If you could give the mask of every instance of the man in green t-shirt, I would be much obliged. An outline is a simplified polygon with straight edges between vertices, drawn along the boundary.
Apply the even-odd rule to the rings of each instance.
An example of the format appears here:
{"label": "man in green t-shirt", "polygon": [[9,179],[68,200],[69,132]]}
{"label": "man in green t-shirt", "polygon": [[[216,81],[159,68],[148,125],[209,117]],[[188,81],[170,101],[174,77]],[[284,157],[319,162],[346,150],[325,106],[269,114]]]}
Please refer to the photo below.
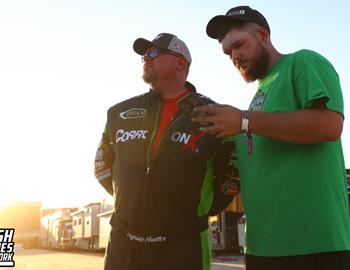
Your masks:
{"label": "man in green t-shirt", "polygon": [[229,105],[212,105],[199,107],[194,110],[203,113],[191,120],[203,124],[202,131],[222,137],[229,135],[236,135],[242,194],[247,219],[246,232],[246,269],[260,270],[265,269],[272,270],[301,269],[314,270],[327,269],[331,270],[350,269],[350,225],[344,161],[340,137],[342,132],[344,115],[342,94],[338,76],[332,65],[322,56],[312,51],[305,50],[283,55],[276,50],[271,42],[269,25],[262,14],[246,5],[230,9],[225,15],[214,16],[207,25],[207,34],[220,42],[224,53],[228,55],[245,80],[251,82],[258,80],[259,88],[248,110],[242,111]]}

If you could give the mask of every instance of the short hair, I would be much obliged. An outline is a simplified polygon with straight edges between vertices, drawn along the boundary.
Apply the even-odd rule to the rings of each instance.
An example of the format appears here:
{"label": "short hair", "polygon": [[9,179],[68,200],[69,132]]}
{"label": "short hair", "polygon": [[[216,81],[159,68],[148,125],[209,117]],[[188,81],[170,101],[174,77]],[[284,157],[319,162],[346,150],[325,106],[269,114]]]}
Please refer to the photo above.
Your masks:
{"label": "short hair", "polygon": [[220,43],[223,40],[227,33],[234,29],[243,30],[251,33],[255,32],[258,28],[263,27],[253,22],[237,21],[236,23],[232,24],[233,23],[225,24],[223,25],[218,33],[217,38]]}
{"label": "short hair", "polygon": [[185,73],[185,78],[187,78],[189,73],[190,65],[187,61],[187,63]]}

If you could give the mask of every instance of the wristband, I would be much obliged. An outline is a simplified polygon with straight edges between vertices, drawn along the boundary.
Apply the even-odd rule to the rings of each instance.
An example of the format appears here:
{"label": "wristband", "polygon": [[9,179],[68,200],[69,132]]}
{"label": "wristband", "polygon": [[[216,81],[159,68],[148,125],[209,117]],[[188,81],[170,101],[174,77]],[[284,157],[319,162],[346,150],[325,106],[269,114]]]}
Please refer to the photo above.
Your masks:
{"label": "wristband", "polygon": [[249,131],[249,111],[245,110],[243,110],[242,113],[242,119],[241,132],[244,133],[248,133]]}
{"label": "wristband", "polygon": [[248,153],[249,155],[252,154],[253,148],[253,144],[251,132],[249,130],[249,111],[245,110],[243,111],[242,112],[242,121],[241,132],[247,134],[248,142]]}

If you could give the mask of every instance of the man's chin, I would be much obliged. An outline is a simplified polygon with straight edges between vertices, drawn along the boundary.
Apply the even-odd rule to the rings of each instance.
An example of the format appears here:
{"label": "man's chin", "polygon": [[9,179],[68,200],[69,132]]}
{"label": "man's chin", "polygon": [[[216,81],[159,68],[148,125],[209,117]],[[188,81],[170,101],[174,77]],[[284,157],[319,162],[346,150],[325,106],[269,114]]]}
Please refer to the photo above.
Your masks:
{"label": "man's chin", "polygon": [[143,81],[148,84],[154,83],[156,81],[156,77],[152,75],[146,74],[144,73],[142,77]]}
{"label": "man's chin", "polygon": [[250,83],[250,82],[254,82],[257,78],[256,78],[252,76],[248,73],[243,71],[240,71],[240,73],[245,82]]}

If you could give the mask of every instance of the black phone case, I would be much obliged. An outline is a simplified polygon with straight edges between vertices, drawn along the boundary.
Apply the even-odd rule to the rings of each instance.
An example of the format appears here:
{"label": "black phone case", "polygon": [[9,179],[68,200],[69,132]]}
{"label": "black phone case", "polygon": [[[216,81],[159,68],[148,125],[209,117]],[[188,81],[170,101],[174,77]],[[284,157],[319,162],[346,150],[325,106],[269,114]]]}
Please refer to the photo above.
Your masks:
{"label": "black phone case", "polygon": [[190,93],[181,99],[177,102],[180,107],[187,113],[192,114],[193,112],[193,108],[199,106],[204,105],[204,102],[194,93]]}

